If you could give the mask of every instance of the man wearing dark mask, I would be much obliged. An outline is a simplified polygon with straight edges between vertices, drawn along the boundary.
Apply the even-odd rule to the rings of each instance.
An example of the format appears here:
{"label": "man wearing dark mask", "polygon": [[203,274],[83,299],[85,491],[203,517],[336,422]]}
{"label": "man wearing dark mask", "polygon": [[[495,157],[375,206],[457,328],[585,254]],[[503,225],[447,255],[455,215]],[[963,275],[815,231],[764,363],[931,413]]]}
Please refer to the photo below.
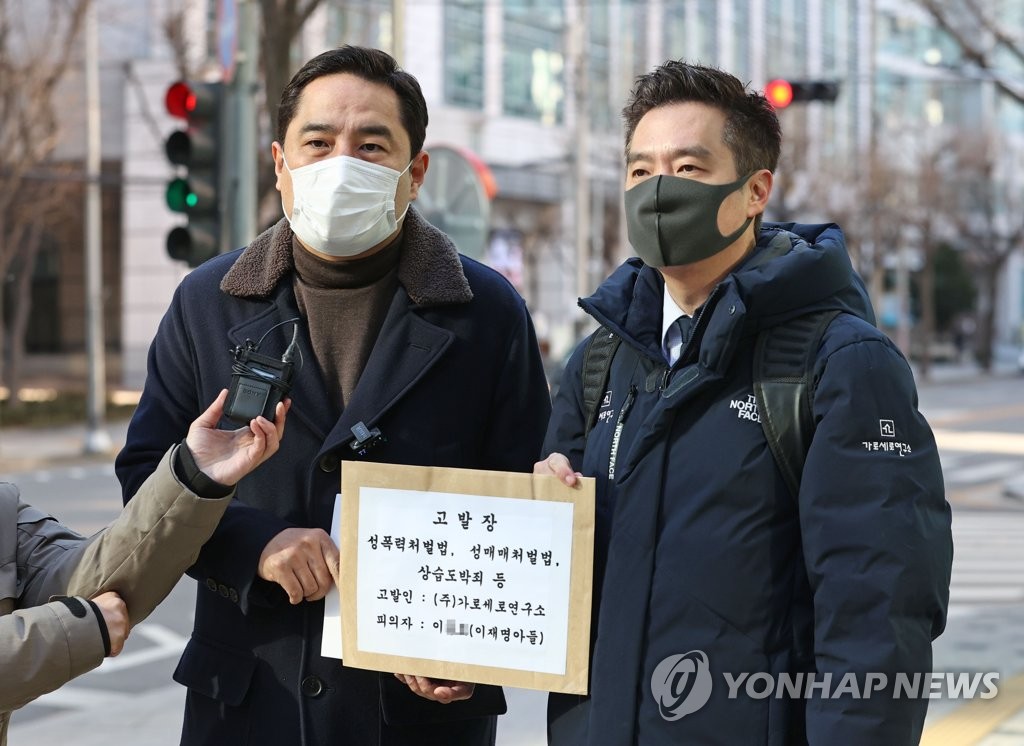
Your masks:
{"label": "man wearing dark mask", "polygon": [[[932,641],[944,627],[952,553],[950,519],[935,441],[919,411],[912,373],[898,349],[871,324],[872,312],[836,225],[762,224],[782,140],[778,118],[766,99],[721,70],[672,61],[639,78],[624,111],[626,142],[625,211],[630,242],[637,253],[579,304],[603,326],[596,334],[620,339],[606,367],[608,383],[589,397],[598,345],[590,338],[578,347],[565,371],[536,473],[555,475],[571,485],[580,474],[597,477],[594,619],[589,697],[550,695],[549,738],[554,746],[617,746],[677,744],[917,744],[928,699],[894,695],[894,677],[930,671]],[[814,381],[807,395],[814,423],[798,485],[791,492],[762,427],[754,393],[755,346],[764,330],[818,312],[836,312],[810,355]]]}
{"label": "man wearing dark mask", "polygon": [[299,318],[288,437],[276,459],[238,485],[236,499],[190,572],[200,580],[194,632],[173,677],[188,688],[182,744],[482,745],[494,743],[497,715],[506,708],[499,688],[352,669],[320,654],[324,606],[338,552],[328,534],[343,460],[529,472],[539,453],[550,406],[538,345],[523,298],[495,271],[458,254],[450,240],[422,218],[412,206],[430,162],[423,146],[428,113],[418,83],[387,54],[371,49],[344,47],[323,53],[302,66],[282,93],[272,154],[285,217],[243,249],[204,263],[181,283],[151,347],[147,383],[116,466],[126,499],[153,469],[166,445],[179,439],[197,404],[232,378],[231,347],[260,338],[259,355],[281,356],[290,343],[294,318]]}

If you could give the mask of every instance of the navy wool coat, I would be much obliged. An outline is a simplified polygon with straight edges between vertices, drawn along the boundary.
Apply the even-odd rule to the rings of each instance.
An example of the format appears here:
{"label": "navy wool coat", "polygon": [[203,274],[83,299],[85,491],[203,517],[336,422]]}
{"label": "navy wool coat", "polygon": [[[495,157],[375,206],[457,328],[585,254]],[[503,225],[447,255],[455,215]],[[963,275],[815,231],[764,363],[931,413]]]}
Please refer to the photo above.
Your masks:
{"label": "navy wool coat", "polygon": [[[363,373],[343,413],[334,413],[307,334],[301,323],[291,409],[280,452],[238,485],[236,498],[190,572],[199,581],[194,630],[173,677],[188,688],[182,744],[330,744],[336,746],[379,744],[492,744],[496,716],[506,708],[499,688],[478,686],[471,700],[443,706],[417,697],[391,675],[348,668],[320,655],[323,602],[289,605],[282,589],[257,577],[257,562],[268,540],[288,527],[319,527],[329,532],[342,459],[529,472],[537,459],[551,406],[533,326],[523,300],[504,278],[482,264],[459,255],[447,238],[410,208],[405,224],[397,289]],[[149,351],[146,386],[115,467],[127,500],[154,469],[167,445],[181,440],[189,424],[231,379],[231,347],[259,339],[278,323],[300,316],[294,295],[290,229],[284,219],[243,250],[215,258],[189,274],[179,286]],[[360,422],[380,430],[385,440],[361,457],[352,450],[352,427]],[[271,330],[261,344],[260,353],[280,355],[291,339],[292,323]]]}
{"label": "navy wool coat", "polygon": [[[589,697],[551,695],[548,726],[553,746],[770,745],[804,744],[909,746],[919,741],[928,700],[892,696],[895,677],[931,670],[931,643],[944,627],[952,553],[950,518],[935,441],[920,412],[911,370],[895,346],[867,321],[873,317],[837,226],[764,225],[754,252],[718,284],[695,317],[693,333],[678,363],[669,370],[661,353],[663,279],[655,270],[631,259],[580,305],[622,337],[595,427],[585,439],[581,405],[583,345],[570,360],[559,390],[543,452],[567,454],[575,469],[597,478],[594,636]],[[797,498],[789,493],[770,451],[757,415],[752,386],[753,349],[758,330],[820,308],[844,311],[829,326],[815,357],[814,432]],[[889,686],[866,697],[838,694],[844,676],[853,675],[861,694],[870,674],[885,676]],[[819,683],[831,677],[830,697],[806,685],[812,674]]]}

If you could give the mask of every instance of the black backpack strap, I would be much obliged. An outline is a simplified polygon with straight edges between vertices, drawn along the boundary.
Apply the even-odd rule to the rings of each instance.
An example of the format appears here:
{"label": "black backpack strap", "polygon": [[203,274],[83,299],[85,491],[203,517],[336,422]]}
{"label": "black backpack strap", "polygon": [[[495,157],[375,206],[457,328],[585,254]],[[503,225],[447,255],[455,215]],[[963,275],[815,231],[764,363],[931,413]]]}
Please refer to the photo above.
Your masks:
{"label": "black backpack strap", "polygon": [[612,360],[622,339],[606,327],[602,325],[591,337],[585,350],[582,372],[583,399],[585,431],[584,437],[588,436],[596,421],[601,400],[607,385]]}
{"label": "black backpack strap", "polygon": [[785,481],[794,497],[798,496],[804,464],[815,426],[812,409],[814,365],[823,335],[831,322],[840,312],[836,310],[809,313],[763,331],[759,334],[755,345],[753,375],[753,385],[757,408],[767,442]]}

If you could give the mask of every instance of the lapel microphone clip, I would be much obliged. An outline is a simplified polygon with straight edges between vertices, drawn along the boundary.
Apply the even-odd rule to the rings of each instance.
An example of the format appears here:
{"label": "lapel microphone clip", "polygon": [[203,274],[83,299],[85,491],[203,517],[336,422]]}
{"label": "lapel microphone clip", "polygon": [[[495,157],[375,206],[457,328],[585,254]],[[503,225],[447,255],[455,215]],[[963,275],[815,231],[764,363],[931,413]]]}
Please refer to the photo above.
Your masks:
{"label": "lapel microphone clip", "polygon": [[350,429],[355,439],[349,446],[358,456],[364,456],[373,448],[387,440],[378,428],[369,429],[364,422],[360,421]]}
{"label": "lapel microphone clip", "polygon": [[244,425],[261,415],[270,421],[274,421],[276,407],[289,393],[294,372],[293,358],[297,347],[298,324],[295,322],[291,341],[280,359],[259,353],[259,347],[266,335],[258,343],[250,340],[229,350],[233,354],[232,376],[223,416],[234,422]]}

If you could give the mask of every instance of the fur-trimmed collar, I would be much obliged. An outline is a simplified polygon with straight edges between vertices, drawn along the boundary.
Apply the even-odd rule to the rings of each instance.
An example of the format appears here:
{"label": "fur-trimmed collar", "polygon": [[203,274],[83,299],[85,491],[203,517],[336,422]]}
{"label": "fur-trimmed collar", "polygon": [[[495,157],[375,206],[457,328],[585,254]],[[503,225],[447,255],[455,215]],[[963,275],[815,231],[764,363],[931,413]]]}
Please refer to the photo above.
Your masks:
{"label": "fur-trimmed collar", "polygon": [[[470,302],[473,295],[465,275],[455,246],[447,236],[429,223],[411,205],[404,221],[404,244],[398,267],[398,279],[414,304],[421,306],[445,305]],[[244,298],[264,298],[270,295],[280,281],[294,272],[292,253],[292,232],[287,219],[282,218],[279,222],[258,236],[241,254],[222,279],[220,287],[225,293]]]}

